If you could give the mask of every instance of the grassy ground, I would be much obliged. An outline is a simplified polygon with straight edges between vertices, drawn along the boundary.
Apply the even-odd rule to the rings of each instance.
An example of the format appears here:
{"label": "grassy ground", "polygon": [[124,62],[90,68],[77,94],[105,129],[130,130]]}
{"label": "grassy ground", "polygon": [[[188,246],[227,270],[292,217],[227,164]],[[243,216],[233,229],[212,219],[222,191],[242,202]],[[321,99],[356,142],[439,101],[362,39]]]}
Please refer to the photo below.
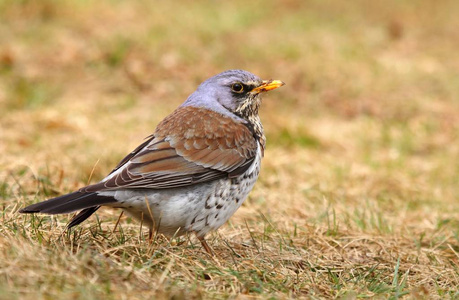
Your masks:
{"label": "grassy ground", "polygon": [[[64,299],[225,298],[353,298],[364,297],[459,298],[459,33],[458,2],[454,0],[439,1],[251,1],[175,1],[173,5],[166,1],[0,1],[0,299]],[[74,230],[63,232],[70,216],[57,217],[18,215],[18,208],[99,180],[129,151],[151,133],[158,122],[184,100],[203,79],[230,68],[244,68],[264,78],[282,79],[288,85],[266,96],[261,113],[268,139],[261,177],[247,201],[228,223],[209,239],[218,257],[209,259],[194,237],[169,240],[159,237],[149,245],[145,228],[124,216],[114,231],[119,212],[105,209]]]}

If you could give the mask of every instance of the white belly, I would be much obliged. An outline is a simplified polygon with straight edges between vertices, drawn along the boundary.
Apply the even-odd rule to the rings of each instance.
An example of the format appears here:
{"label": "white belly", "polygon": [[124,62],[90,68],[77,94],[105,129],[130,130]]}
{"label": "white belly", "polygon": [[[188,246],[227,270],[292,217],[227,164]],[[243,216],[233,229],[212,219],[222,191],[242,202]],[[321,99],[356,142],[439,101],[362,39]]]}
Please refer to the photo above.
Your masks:
{"label": "white belly", "polygon": [[203,236],[210,231],[215,230],[222,226],[235,212],[242,204],[252,189],[259,175],[261,159],[261,151],[259,146],[256,157],[252,165],[244,174],[232,179],[226,178],[189,187],[160,190],[123,190],[102,192],[98,194],[114,196],[119,202],[112,206],[123,208],[129,215],[138,219],[151,228],[167,235],[181,235],[189,231],[193,231],[199,236]]}

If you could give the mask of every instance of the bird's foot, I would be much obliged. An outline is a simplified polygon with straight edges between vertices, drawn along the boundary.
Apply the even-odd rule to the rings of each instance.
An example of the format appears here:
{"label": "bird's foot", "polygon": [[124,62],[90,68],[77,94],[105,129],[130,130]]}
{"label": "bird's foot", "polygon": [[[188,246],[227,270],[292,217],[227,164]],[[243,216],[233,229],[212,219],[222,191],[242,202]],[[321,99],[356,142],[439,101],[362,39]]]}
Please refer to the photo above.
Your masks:
{"label": "bird's foot", "polygon": [[199,237],[198,235],[198,238],[206,252],[211,256],[215,256],[215,255],[211,247],[209,246],[204,238],[205,237]]}

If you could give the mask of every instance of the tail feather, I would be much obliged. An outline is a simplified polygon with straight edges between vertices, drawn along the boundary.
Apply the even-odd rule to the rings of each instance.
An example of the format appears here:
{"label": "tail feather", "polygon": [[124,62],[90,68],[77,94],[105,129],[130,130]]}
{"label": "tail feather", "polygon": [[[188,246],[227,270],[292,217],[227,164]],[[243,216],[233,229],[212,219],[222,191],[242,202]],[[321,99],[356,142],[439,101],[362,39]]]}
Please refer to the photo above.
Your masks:
{"label": "tail feather", "polygon": [[70,222],[67,226],[67,229],[69,229],[81,223],[91,216],[93,213],[97,211],[100,207],[101,206],[94,206],[85,209],[81,211],[75,216],[74,216]]}
{"label": "tail feather", "polygon": [[79,210],[83,210],[78,216],[80,221],[74,225],[76,225],[82,222],[98,209],[100,205],[117,202],[113,197],[105,196],[98,196],[96,192],[88,193],[78,191],[31,205],[20,210],[19,213],[35,213],[58,214],[70,213]]}

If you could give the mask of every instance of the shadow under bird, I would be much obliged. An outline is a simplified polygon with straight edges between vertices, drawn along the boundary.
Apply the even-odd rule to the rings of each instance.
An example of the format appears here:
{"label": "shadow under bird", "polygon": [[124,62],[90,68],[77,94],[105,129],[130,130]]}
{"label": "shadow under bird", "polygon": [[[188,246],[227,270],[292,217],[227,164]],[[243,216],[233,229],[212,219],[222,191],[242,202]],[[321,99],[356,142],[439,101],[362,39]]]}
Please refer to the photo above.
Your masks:
{"label": "shadow under bird", "polygon": [[99,183],[86,186],[74,192],[25,207],[19,211],[25,213],[61,214],[81,211],[68,223],[68,228],[78,225],[103,206],[121,208],[129,215],[140,220],[152,230],[171,236],[194,232],[208,253],[213,254],[204,238],[207,233],[221,227],[238,209],[251,191],[258,177],[266,140],[258,113],[261,102],[261,94],[285,85],[281,80],[263,80],[249,72],[242,70],[229,70],[205,80],[189,98],[158,125],[154,133],[120,162],[112,172]]}

